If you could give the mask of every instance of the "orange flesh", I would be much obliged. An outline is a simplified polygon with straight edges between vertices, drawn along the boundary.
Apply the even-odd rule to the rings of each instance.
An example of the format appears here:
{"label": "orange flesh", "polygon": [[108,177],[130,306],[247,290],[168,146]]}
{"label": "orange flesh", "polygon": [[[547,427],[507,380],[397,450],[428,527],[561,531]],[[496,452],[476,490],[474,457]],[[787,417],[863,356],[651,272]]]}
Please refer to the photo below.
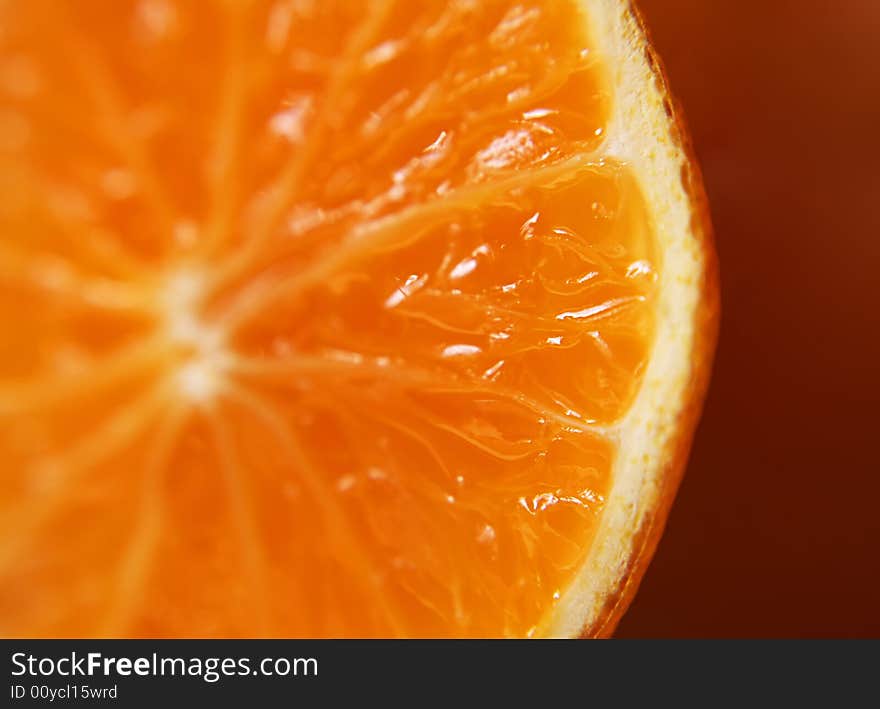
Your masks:
{"label": "orange flesh", "polygon": [[534,632],[584,561],[609,489],[616,445],[604,429],[623,417],[633,397],[652,342],[652,294],[658,266],[643,200],[626,166],[601,157],[612,96],[575,2],[176,2],[157,0],[64,2],[0,2],[0,428],[2,539],[0,546],[0,633],[4,636],[522,636]]}

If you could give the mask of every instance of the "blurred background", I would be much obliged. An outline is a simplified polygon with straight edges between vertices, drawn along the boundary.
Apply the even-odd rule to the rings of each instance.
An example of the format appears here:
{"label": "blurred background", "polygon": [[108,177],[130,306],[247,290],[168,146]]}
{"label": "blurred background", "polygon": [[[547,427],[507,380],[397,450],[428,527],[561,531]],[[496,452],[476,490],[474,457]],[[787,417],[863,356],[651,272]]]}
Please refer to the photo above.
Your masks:
{"label": "blurred background", "polygon": [[722,327],[713,380],[687,474],[656,556],[618,637],[880,637],[880,274],[880,3],[876,0],[641,0],[640,4],[675,93],[683,105],[705,176],[722,268]]}

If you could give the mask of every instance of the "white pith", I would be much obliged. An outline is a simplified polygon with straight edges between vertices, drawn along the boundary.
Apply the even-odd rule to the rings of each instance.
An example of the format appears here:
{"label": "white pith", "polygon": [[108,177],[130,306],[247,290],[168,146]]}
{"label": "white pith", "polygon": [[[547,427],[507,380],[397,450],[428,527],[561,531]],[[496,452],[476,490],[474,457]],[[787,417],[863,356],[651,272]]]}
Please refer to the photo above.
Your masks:
{"label": "white pith", "polygon": [[665,458],[676,433],[678,421],[686,406],[693,372],[690,366],[697,335],[697,316],[706,266],[705,258],[692,228],[692,204],[681,174],[687,158],[674,138],[672,120],[665,107],[663,87],[646,54],[643,33],[626,0],[580,0],[597,51],[606,62],[612,96],[611,115],[602,152],[629,165],[639,183],[652,218],[661,261],[657,300],[655,342],[639,391],[627,415],[615,427],[619,451],[612,473],[612,486],[587,560],[540,629],[542,636],[571,637],[592,630],[626,578],[642,530],[660,496],[666,470]]}

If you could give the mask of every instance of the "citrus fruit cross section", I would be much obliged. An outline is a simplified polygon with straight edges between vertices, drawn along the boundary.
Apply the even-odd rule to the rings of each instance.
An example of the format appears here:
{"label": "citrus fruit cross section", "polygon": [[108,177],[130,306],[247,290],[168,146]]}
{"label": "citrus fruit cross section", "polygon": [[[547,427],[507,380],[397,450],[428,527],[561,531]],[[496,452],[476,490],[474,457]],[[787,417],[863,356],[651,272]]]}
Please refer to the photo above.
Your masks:
{"label": "citrus fruit cross section", "polygon": [[[0,546],[0,633],[9,636],[527,636],[541,633],[587,563],[603,521],[628,420],[655,351],[668,246],[614,112],[619,101],[612,45],[589,9],[609,2],[313,0],[0,2],[0,319],[0,444],[4,532]],[[689,345],[672,362],[684,372]],[[645,470],[661,466],[646,452]]]}

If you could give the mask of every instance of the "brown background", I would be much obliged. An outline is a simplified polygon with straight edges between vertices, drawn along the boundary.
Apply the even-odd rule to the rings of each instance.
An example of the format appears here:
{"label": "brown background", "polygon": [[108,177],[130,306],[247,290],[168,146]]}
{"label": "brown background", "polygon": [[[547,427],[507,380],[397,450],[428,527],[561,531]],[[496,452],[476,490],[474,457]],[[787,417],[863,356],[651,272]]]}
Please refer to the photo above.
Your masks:
{"label": "brown background", "polygon": [[617,635],[625,637],[767,637],[880,636],[880,196],[880,3],[875,0],[640,0],[643,12],[688,120],[705,176],[722,268],[723,311],[720,344],[707,405],[684,482],[654,562]]}

